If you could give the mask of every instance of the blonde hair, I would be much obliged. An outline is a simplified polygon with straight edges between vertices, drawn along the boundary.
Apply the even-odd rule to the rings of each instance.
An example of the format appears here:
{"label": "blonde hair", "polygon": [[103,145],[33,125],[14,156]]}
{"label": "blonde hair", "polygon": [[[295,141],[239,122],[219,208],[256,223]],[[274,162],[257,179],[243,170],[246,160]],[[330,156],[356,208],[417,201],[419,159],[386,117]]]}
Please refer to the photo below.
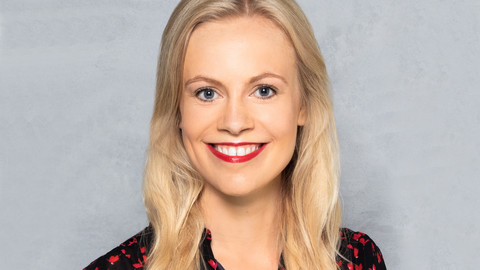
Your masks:
{"label": "blonde hair", "polygon": [[178,125],[180,121],[179,104],[181,96],[183,62],[190,35],[198,24],[227,17],[260,15],[271,20],[286,34],[296,52],[302,104],[306,110],[307,120],[304,126],[299,127],[296,148],[292,159],[283,172],[284,209],[281,227],[281,237],[285,267],[289,270],[306,269],[335,269],[341,218],[341,212],[338,194],[339,163],[337,138],[326,68],[311,27],[306,17],[294,0],[183,0],[178,4],[164,30],[158,64],[155,105],[151,123],[149,148],[143,190],[147,214],[156,235],[148,257],[147,269],[151,270],[176,269],[199,269],[202,260],[199,247],[204,226],[198,202],[203,186],[201,176],[193,167],[183,146]]}

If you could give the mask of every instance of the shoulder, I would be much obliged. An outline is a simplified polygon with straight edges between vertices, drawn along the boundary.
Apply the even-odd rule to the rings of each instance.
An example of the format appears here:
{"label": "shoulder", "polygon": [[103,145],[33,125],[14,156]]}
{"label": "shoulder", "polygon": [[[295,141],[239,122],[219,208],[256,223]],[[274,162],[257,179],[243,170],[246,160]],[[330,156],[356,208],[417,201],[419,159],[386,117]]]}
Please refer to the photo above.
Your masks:
{"label": "shoulder", "polygon": [[337,263],[341,269],[374,269],[379,270],[386,269],[382,254],[379,248],[367,234],[353,231],[347,228],[341,228],[341,241],[339,251],[339,255],[337,258]]}
{"label": "shoulder", "polygon": [[153,229],[149,226],[137,234],[122,243],[117,247],[100,257],[83,269],[85,270],[121,270],[140,269],[144,269],[145,260],[153,238]]}

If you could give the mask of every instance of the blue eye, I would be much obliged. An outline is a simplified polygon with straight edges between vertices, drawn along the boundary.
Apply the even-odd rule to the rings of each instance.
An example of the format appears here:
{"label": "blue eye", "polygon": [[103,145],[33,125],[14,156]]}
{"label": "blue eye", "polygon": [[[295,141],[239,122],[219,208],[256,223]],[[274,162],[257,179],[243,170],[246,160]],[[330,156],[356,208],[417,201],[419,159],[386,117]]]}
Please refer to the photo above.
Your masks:
{"label": "blue eye", "polygon": [[219,96],[218,95],[213,89],[207,88],[202,89],[198,90],[195,94],[198,98],[204,101],[211,101]]}
{"label": "blue eye", "polygon": [[276,94],[276,92],[272,87],[268,86],[260,86],[254,93],[254,95],[259,98],[265,99],[270,98]]}

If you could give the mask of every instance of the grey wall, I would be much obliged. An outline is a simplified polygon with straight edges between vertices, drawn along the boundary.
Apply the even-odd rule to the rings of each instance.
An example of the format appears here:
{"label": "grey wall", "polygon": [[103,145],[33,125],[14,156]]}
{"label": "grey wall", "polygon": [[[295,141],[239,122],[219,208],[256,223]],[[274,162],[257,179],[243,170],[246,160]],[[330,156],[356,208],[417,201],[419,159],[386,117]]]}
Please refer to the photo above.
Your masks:
{"label": "grey wall", "polygon": [[[131,0],[43,0],[0,0],[0,240],[0,269],[79,269],[141,229],[147,224],[141,197],[141,183],[153,97],[156,59],[161,32],[177,1]],[[342,151],[342,193],[346,226],[369,233],[381,248],[390,269],[465,269],[477,266],[479,234],[480,150],[479,28],[480,6],[477,0],[333,1],[301,0],[301,5],[311,20],[327,63],[334,93],[335,109]]]}

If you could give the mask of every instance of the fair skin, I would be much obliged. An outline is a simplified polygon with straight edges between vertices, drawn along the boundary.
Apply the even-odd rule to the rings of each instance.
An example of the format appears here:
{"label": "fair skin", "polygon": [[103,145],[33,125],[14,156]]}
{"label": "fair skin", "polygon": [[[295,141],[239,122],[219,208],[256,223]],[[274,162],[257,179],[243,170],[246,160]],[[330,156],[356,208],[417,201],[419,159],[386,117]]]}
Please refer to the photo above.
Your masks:
{"label": "fair skin", "polygon": [[182,138],[188,155],[194,166],[206,181],[200,200],[206,227],[212,231],[212,249],[217,260],[228,270],[245,269],[277,269],[281,250],[278,244],[281,204],[281,173],[291,159],[295,146],[297,127],[305,123],[305,114],[301,106],[295,52],[285,34],[272,22],[260,16],[229,18],[200,24],[193,32],[187,48],[183,73],[184,86],[180,105]]}

